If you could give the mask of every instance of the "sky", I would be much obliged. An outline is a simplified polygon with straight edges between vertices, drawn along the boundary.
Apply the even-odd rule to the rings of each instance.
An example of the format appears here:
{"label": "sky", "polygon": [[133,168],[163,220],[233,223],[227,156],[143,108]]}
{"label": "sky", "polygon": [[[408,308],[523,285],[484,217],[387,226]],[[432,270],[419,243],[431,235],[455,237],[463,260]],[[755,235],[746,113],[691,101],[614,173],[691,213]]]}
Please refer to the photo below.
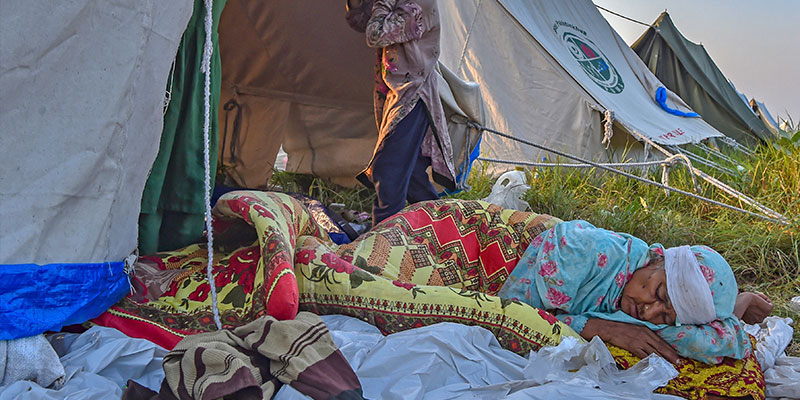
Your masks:
{"label": "sky", "polygon": [[[636,20],[650,24],[666,9],[677,27],[688,40],[702,44],[725,76],[734,83],[737,89],[748,97],[764,102],[774,118],[790,116],[796,124],[800,118],[800,30],[800,0],[593,0],[595,4]],[[602,14],[630,46],[647,28],[600,10]]]}

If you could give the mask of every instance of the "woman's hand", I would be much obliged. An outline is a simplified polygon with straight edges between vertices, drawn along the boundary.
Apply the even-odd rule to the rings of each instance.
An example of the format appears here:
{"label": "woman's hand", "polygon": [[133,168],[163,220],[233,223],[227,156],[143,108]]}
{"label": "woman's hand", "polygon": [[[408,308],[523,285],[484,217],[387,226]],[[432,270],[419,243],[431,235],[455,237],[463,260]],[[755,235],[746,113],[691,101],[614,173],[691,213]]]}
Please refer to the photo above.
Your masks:
{"label": "woman's hand", "polygon": [[767,296],[761,293],[741,292],[737,297],[734,309],[734,314],[748,324],[756,324],[762,322],[772,311],[774,306]]}
{"label": "woman's hand", "polygon": [[646,327],[627,323],[606,320],[595,318],[590,318],[586,323],[581,333],[582,337],[588,340],[595,336],[599,336],[603,341],[624,349],[630,352],[634,355],[640,358],[644,358],[653,353],[657,354],[674,364],[678,365],[680,361],[680,357],[674,348],[666,342],[653,331]]}

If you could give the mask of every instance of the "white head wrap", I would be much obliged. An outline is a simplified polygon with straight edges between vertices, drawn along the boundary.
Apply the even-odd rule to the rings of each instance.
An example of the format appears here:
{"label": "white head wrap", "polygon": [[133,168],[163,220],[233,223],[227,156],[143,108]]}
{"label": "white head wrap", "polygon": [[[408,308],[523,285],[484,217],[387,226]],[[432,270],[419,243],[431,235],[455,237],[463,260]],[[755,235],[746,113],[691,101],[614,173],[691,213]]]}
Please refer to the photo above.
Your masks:
{"label": "white head wrap", "polygon": [[701,270],[698,262],[689,246],[681,246],[667,249],[664,253],[667,290],[678,320],[679,324],[693,324],[697,325],[709,323],[716,318],[716,312],[711,290]]}

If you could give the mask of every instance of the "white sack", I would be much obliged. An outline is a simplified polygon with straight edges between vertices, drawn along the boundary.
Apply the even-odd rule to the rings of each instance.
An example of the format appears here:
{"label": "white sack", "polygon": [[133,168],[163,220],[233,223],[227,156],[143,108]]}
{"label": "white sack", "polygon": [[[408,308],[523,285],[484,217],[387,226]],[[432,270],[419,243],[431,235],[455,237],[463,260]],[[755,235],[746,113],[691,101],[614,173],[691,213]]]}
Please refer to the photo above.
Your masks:
{"label": "white sack", "polygon": [[506,209],[512,209],[522,211],[528,211],[530,205],[525,201],[522,198],[530,187],[527,183],[526,173],[522,171],[513,170],[502,173],[493,186],[490,195],[483,199],[484,201],[498,205]]}
{"label": "white sack", "polygon": [[113,328],[95,326],[82,334],[55,334],[48,339],[58,354],[66,372],[64,386],[58,390],[48,389],[30,381],[18,381],[10,385],[0,388],[0,400],[39,400],[43,399],[52,400],[70,398],[86,400],[98,400],[121,397],[123,388],[129,378],[153,390],[158,390],[164,377],[164,373],[161,364],[166,350],[146,340],[130,338]]}

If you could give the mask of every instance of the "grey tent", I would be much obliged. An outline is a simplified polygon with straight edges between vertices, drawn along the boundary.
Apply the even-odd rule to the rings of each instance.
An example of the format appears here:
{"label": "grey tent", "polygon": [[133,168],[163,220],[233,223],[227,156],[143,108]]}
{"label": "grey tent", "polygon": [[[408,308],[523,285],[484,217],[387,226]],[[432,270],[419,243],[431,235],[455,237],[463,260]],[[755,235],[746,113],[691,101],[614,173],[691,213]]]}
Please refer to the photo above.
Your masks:
{"label": "grey tent", "polygon": [[751,99],[749,103],[754,112],[758,117],[767,127],[772,133],[779,137],[782,131],[776,119],[772,115],[766,107],[764,103],[759,101],[755,99]]}
{"label": "grey tent", "polygon": [[745,145],[753,146],[774,136],[741,98],[716,65],[702,45],[696,44],[685,38],[676,27],[667,12],[663,12],[635,43],[631,46],[648,67],[668,89],[676,93],[710,124],[726,135]]}

